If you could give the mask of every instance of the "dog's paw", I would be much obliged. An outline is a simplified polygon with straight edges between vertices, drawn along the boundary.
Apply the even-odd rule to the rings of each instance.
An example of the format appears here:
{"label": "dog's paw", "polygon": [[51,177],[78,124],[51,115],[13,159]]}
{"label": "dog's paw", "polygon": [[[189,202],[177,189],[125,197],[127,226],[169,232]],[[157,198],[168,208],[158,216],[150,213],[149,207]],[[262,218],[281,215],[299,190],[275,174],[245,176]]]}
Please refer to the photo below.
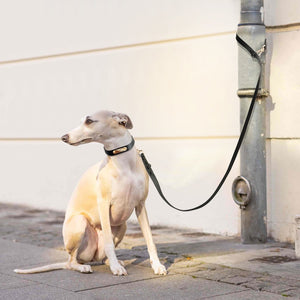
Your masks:
{"label": "dog's paw", "polygon": [[122,265],[118,263],[119,264],[112,265],[110,266],[111,272],[112,270],[113,275],[121,276],[124,275],[128,275],[127,271],[126,270]]}
{"label": "dog's paw", "polygon": [[93,273],[92,269],[90,265],[80,265],[78,268],[81,273]]}
{"label": "dog's paw", "polygon": [[157,275],[166,275],[167,273],[167,271],[164,265],[163,265],[159,262],[155,263],[152,263],[152,269],[154,270],[154,274]]}
{"label": "dog's paw", "polygon": [[[106,258],[103,262],[105,265],[110,266],[109,259]],[[124,267],[125,267],[125,265],[124,261],[120,260],[118,260],[119,264]]]}
{"label": "dog's paw", "polygon": [[120,260],[118,260],[119,264],[123,267],[125,267],[125,265],[124,261]]}

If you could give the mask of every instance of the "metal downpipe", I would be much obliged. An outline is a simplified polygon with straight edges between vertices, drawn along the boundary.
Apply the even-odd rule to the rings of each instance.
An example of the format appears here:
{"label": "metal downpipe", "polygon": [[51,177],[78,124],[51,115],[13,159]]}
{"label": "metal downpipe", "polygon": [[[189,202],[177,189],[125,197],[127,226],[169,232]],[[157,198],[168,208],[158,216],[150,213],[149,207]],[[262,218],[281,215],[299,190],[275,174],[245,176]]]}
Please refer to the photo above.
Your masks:
{"label": "metal downpipe", "polygon": [[[241,175],[249,181],[251,186],[251,200],[245,208],[241,210],[241,239],[242,243],[264,243],[267,241],[266,206],[266,159],[265,136],[265,99],[266,93],[264,89],[264,71],[263,69],[261,84],[261,88],[247,132],[240,153],[240,169]],[[265,41],[265,27],[262,14],[263,6],[263,0],[241,0],[241,6],[240,23],[238,27],[238,35],[254,49],[257,50],[261,48]],[[240,98],[240,123],[242,127],[247,113],[257,80],[259,72],[259,64],[241,47],[238,48],[238,94]],[[264,53],[261,58],[264,64],[265,62]]]}

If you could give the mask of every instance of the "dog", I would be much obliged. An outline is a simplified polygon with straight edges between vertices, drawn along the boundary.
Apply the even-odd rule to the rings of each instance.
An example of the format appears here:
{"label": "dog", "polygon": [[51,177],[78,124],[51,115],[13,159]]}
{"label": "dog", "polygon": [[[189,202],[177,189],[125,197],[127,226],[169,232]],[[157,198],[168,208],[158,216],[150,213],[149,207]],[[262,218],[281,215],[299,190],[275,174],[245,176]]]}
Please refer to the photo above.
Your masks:
{"label": "dog", "polygon": [[150,229],[145,203],[148,193],[148,186],[149,178],[139,154],[134,145],[134,140],[128,130],[133,128],[130,118],[125,114],[108,111],[100,111],[92,115],[85,117],[81,125],[61,137],[62,141],[70,145],[76,146],[92,142],[102,143],[107,156],[102,162],[93,166],[86,171],[75,188],[67,208],[63,228],[63,236],[65,248],[69,255],[69,261],[25,270],[15,269],[15,273],[35,273],[61,269],[68,269],[91,274],[92,269],[88,262],[107,262],[113,275],[128,275],[123,263],[118,260],[114,249],[122,240],[126,231],[126,223],[134,209],[146,242],[152,268],[155,274],[162,275],[167,275],[166,267],[160,263]]}

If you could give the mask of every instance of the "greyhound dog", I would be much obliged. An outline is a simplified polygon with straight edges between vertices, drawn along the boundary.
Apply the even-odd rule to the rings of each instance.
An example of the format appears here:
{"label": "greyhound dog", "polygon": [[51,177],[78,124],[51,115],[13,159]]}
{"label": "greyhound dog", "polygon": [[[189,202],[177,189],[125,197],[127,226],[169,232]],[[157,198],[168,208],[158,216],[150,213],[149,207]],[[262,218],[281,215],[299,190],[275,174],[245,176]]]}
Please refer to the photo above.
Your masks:
{"label": "greyhound dog", "polygon": [[150,258],[150,262],[155,274],[162,275],[167,275],[166,267],[160,263],[155,245],[153,241],[145,206],[145,202],[148,192],[148,175],[138,152],[134,145],[134,140],[128,130],[133,128],[130,118],[124,114],[107,111],[100,111],[85,118],[81,125],[62,137],[65,143],[75,146],[92,142],[102,143],[107,156],[102,162],[91,167],[83,175],[73,193],[67,209],[63,226],[63,235],[65,248],[69,254],[69,261],[62,263],[58,263],[26,270],[15,269],[16,273],[34,273],[60,269],[70,269],[85,273],[93,272],[91,266],[85,263],[96,261],[106,261],[114,275],[128,275],[123,263],[116,258],[115,248],[123,239],[126,229],[126,222],[135,208],[136,214],[143,234],[145,238]]}

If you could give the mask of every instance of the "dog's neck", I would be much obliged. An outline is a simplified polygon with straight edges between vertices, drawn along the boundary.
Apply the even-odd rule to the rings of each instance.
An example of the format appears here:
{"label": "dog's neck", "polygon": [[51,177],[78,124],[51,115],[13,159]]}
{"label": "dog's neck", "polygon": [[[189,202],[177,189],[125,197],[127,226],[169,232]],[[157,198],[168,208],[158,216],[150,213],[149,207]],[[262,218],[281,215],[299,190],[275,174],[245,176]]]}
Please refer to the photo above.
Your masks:
{"label": "dog's neck", "polygon": [[132,137],[128,131],[127,130],[123,136],[113,137],[112,137],[104,142],[103,143],[105,150],[111,151],[112,150],[120,148],[130,144],[132,140]]}
{"label": "dog's neck", "polygon": [[[112,156],[109,156],[109,159],[120,169],[125,169],[129,167],[130,167],[130,169],[134,168],[136,165],[136,148],[133,146],[130,150],[120,154]],[[103,143],[104,145],[105,150],[111,151],[112,150],[128,146],[132,141],[132,137],[130,133],[127,131],[126,132],[123,136],[114,138],[111,138]]]}

